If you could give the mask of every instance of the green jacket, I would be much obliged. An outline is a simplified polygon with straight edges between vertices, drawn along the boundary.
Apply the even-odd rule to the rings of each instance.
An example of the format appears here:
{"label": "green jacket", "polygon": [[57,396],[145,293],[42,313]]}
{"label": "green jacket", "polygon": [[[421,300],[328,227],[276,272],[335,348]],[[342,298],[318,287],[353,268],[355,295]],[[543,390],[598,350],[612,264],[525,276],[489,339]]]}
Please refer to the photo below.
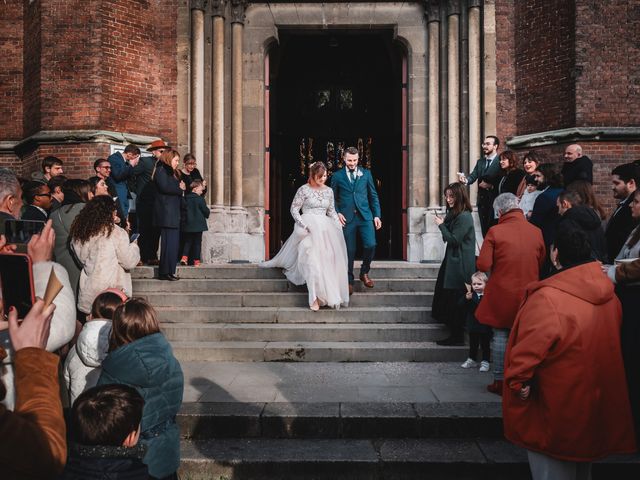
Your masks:
{"label": "green jacket", "polygon": [[471,284],[471,276],[475,271],[476,258],[475,257],[475,233],[472,215],[469,211],[464,211],[455,217],[450,213],[448,213],[443,224],[439,226],[443,239],[446,244],[445,259],[446,257],[446,267],[444,279],[443,288],[450,289],[465,289],[464,283]]}
{"label": "green jacket", "polygon": [[186,206],[186,216],[184,225],[181,231],[188,232],[202,232],[208,230],[207,219],[209,218],[210,210],[203,197],[192,192],[185,194]]}
{"label": "green jacket", "polygon": [[184,380],[180,364],[174,356],[170,345],[162,333],[155,333],[141,338],[120,347],[109,353],[102,364],[102,372],[97,385],[110,384],[125,384],[136,388],[145,400],[141,425],[140,441],[148,447],[143,462],[149,466],[149,474],[157,478],[163,478],[176,472],[180,463],[180,433],[175,419],[182,403]]}

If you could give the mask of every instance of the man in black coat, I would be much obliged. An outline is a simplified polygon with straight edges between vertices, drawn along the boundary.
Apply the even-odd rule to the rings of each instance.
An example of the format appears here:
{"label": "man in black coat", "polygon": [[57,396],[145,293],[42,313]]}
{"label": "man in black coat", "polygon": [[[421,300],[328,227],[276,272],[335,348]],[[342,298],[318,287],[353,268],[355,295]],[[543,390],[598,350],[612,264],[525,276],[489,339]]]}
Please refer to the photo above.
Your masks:
{"label": "man in black coat", "polygon": [[478,179],[478,189],[477,204],[482,233],[484,237],[488,230],[494,223],[493,201],[497,195],[497,185],[501,170],[497,151],[498,150],[500,142],[497,136],[487,136],[482,145],[484,156],[478,160],[472,172],[466,178],[464,174],[459,174],[459,181],[468,185],[472,184]]}
{"label": "man in black coat", "polygon": [[592,258],[602,262],[606,262],[606,244],[603,230],[601,220],[597,212],[592,208],[582,204],[581,196],[576,192],[564,190],[558,197],[557,201],[558,211],[561,216],[559,226],[566,222],[574,222],[576,228],[583,230],[587,235],[591,248]]}
{"label": "man in black coat", "polygon": [[611,216],[606,227],[605,234],[607,249],[608,260],[611,264],[620,251],[634,226],[630,206],[633,194],[637,187],[638,178],[640,177],[637,166],[632,163],[616,166],[612,171],[612,187],[614,198],[620,201],[616,209]]}
{"label": "man in black coat", "polygon": [[563,184],[566,187],[576,180],[585,180],[592,184],[593,182],[593,164],[589,157],[582,154],[582,149],[580,145],[576,144],[573,144],[566,147],[564,154],[565,163],[564,163],[562,168]]}

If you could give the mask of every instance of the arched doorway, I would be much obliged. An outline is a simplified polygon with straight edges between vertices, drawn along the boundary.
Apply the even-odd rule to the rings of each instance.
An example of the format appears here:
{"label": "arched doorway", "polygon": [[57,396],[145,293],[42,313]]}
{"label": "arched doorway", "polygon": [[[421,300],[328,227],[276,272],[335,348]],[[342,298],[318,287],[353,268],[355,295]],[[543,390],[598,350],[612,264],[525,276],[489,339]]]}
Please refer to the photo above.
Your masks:
{"label": "arched doorway", "polygon": [[371,170],[379,192],[384,226],[377,234],[376,259],[403,259],[404,235],[403,192],[406,187],[404,182],[402,142],[403,126],[402,90],[403,51],[394,41],[392,30],[339,30],[317,31],[293,30],[279,32],[279,44],[269,51],[269,159],[269,254],[273,257],[294,227],[288,208],[298,187],[305,182],[309,163],[318,160],[324,161],[332,172],[341,167],[341,153],[343,148],[356,145],[361,151],[361,163]]}

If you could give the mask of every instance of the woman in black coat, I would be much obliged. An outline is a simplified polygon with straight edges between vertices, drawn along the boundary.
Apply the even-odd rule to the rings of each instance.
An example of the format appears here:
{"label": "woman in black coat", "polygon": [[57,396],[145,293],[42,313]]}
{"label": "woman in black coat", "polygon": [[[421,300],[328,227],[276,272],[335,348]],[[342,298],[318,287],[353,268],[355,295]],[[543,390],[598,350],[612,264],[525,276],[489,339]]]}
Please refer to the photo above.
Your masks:
{"label": "woman in black coat", "polygon": [[497,187],[498,195],[505,193],[511,193],[518,196],[519,187],[526,173],[518,167],[518,159],[515,153],[509,150],[506,150],[499,155],[500,168],[502,176],[499,178]]}
{"label": "woman in black coat", "polygon": [[153,224],[161,229],[161,251],[159,269],[159,279],[172,281],[180,279],[175,275],[178,256],[182,203],[184,199],[185,183],[179,179],[180,175],[177,169],[180,158],[179,152],[173,150],[165,150],[155,165],[152,177],[157,189],[157,193],[153,211]]}

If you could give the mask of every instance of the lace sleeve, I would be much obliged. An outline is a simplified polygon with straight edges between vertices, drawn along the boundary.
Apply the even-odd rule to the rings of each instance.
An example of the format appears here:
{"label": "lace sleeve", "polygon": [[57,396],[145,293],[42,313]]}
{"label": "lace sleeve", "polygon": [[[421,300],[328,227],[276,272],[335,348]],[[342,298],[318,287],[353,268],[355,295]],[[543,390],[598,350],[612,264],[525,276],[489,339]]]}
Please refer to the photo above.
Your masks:
{"label": "lace sleeve", "polygon": [[295,195],[290,208],[290,212],[296,224],[305,229],[306,229],[306,225],[303,222],[301,216],[300,211],[304,203],[305,198],[304,189],[304,185],[297,190],[296,195]]}
{"label": "lace sleeve", "polygon": [[326,214],[337,222],[339,222],[338,216],[335,208],[335,204],[333,190],[330,188],[328,188],[329,205],[327,209],[327,213]]}

